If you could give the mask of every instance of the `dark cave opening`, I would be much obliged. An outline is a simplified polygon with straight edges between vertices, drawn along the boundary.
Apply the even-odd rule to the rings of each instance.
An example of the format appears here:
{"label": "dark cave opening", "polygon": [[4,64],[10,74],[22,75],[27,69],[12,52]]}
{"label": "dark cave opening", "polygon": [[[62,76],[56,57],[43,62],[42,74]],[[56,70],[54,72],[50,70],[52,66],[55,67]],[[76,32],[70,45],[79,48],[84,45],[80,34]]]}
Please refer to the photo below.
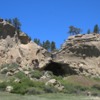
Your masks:
{"label": "dark cave opening", "polygon": [[58,63],[54,62],[52,62],[48,64],[44,69],[45,71],[49,71],[53,72],[54,75],[59,76],[63,76],[68,74],[69,75],[76,75],[77,74],[75,70],[68,66],[70,65],[66,64]]}

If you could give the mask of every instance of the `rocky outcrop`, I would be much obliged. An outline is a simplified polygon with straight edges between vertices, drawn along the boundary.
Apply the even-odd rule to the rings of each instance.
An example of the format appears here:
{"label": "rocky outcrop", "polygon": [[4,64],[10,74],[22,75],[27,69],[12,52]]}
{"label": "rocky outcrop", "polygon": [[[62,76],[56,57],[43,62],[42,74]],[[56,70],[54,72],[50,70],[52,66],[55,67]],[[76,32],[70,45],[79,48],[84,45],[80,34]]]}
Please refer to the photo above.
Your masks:
{"label": "rocky outcrop", "polygon": [[15,63],[19,64],[20,67],[30,68],[34,69],[35,67],[35,69],[40,68],[40,69],[50,62],[52,58],[50,56],[52,55],[49,53],[43,48],[39,46],[33,42],[31,40],[25,33],[17,31],[17,30],[14,29],[16,28],[4,20],[2,19],[0,19],[0,65],[4,64]]}
{"label": "rocky outcrop", "polygon": [[56,63],[60,63],[63,68],[64,66],[64,70],[68,70],[70,67],[71,72],[74,72],[69,74],[79,74],[79,75],[81,74],[87,76],[95,77],[99,77],[100,79],[100,34],[87,34],[83,35],[79,34],[81,35],[72,36],[71,35],[68,39],[63,45],[61,49],[62,50],[60,50],[54,54],[53,55],[54,58],[53,58]]}
{"label": "rocky outcrop", "polygon": [[50,80],[44,84],[46,85],[50,85],[59,90],[60,91],[62,91],[64,89],[64,85],[63,87],[60,82],[55,79],[52,79]]}
{"label": "rocky outcrop", "polygon": [[[4,20],[2,19],[0,19],[0,65],[5,64],[13,63],[17,63],[18,64],[20,68],[24,68],[29,69],[27,68],[36,69],[40,69],[48,71],[48,70],[52,71],[55,75],[60,75],[69,74],[73,75],[74,74],[81,74],[86,76],[99,77],[100,77],[100,34],[93,34],[95,33],[89,34],[81,34],[74,36],[70,36],[67,41],[63,44],[61,49],[59,51],[52,54],[51,54],[44,49],[33,42],[31,40],[24,32],[20,32],[15,29],[15,27]],[[8,69],[2,69],[2,73],[6,71]],[[8,75],[13,75],[10,73],[8,73]]]}

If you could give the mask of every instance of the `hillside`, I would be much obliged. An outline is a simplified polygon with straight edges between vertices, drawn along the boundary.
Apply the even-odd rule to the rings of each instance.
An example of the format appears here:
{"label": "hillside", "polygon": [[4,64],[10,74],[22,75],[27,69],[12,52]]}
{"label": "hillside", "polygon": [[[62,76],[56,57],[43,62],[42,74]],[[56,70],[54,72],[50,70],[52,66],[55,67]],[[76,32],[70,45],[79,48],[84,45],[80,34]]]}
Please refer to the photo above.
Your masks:
{"label": "hillside", "polygon": [[0,19],[0,91],[4,91],[13,93],[22,94],[34,94],[55,93],[66,93],[70,94],[72,93],[76,94],[89,95],[100,95],[100,43],[100,34],[93,34],[95,33],[89,34],[79,34],[75,36],[70,36],[63,45],[61,49],[59,51],[52,53],[48,52],[47,50],[40,46],[39,46],[32,41],[27,34],[18,30],[16,30],[14,26],[6,21],[2,19]]}
{"label": "hillside", "polygon": [[36,67],[36,68],[38,67],[40,68],[47,64],[51,59],[50,57],[50,53],[49,53],[43,48],[39,46],[30,40],[30,38],[23,32],[17,31],[14,26],[13,26],[9,23],[2,19],[0,19],[0,65],[5,64],[13,63],[17,63],[20,67],[28,68],[32,68],[32,69]]}
{"label": "hillside", "polygon": [[74,36],[70,36],[65,42],[62,47],[59,51],[54,53],[53,56],[54,61],[53,59],[53,61],[60,66],[61,66],[64,73],[73,74],[83,75],[87,76],[96,77],[100,78],[100,34],[90,33],[92,34],[81,34]]}

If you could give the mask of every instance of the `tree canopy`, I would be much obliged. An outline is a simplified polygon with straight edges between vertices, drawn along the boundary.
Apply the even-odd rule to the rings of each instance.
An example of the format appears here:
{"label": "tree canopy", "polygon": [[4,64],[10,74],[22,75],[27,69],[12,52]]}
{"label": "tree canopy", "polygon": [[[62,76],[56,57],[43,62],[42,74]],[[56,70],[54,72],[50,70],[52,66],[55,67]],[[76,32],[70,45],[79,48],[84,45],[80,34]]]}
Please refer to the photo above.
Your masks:
{"label": "tree canopy", "polygon": [[76,35],[81,33],[79,32],[83,31],[79,28],[75,27],[71,25],[70,27],[69,25],[69,29],[68,33],[70,33],[70,35]]}
{"label": "tree canopy", "polygon": [[48,40],[41,42],[40,39],[35,38],[34,41],[35,43],[41,46],[47,50],[49,51],[53,51],[56,50],[56,43],[53,41],[49,42],[51,41]]}
{"label": "tree canopy", "polygon": [[21,30],[21,23],[17,17],[12,19],[11,18],[7,19],[5,19],[5,20],[14,26],[16,30]]}
{"label": "tree canopy", "polygon": [[97,23],[94,27],[94,31],[92,32],[96,33],[99,33],[99,27]]}

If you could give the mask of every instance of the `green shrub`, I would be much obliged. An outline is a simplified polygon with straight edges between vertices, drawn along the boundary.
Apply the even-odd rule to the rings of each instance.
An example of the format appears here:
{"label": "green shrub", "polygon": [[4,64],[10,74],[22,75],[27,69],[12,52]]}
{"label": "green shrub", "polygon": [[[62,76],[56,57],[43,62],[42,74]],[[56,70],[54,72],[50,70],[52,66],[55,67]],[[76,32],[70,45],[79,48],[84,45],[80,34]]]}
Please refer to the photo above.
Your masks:
{"label": "green shrub", "polygon": [[84,91],[88,90],[89,88],[81,85],[72,83],[65,80],[60,80],[61,83],[64,87],[64,92],[71,93],[69,94],[73,93],[77,93],[79,91],[83,92]]}
{"label": "green shrub", "polygon": [[13,63],[9,64],[5,64],[1,65],[0,69],[1,67],[1,69],[7,67],[9,70],[14,69],[19,67],[20,66],[16,63]]}
{"label": "green shrub", "polygon": [[[29,91],[29,89],[34,87],[34,88],[39,88],[39,89],[43,90],[44,87],[44,83],[43,82],[32,81],[28,77],[23,77],[23,78],[21,78],[21,82],[19,83],[12,82],[12,84],[11,84],[13,86],[14,89],[13,89],[12,93],[25,94]],[[18,74],[19,75],[19,74]],[[22,75],[23,75],[23,74]],[[22,76],[21,76],[22,77]],[[35,90],[34,91],[35,91]]]}
{"label": "green shrub", "polygon": [[56,76],[54,75],[51,77],[57,80],[62,80],[64,78],[61,76]]}
{"label": "green shrub", "polygon": [[100,84],[96,84],[91,87],[94,89],[100,90]]}
{"label": "green shrub", "polygon": [[47,93],[57,93],[59,91],[57,89],[52,86],[48,85],[44,87],[44,91]]}
{"label": "green shrub", "polygon": [[38,94],[43,94],[45,92],[43,90],[36,88],[32,88],[27,90],[27,94],[31,95],[35,94],[33,95]]}
{"label": "green shrub", "polygon": [[3,69],[3,71],[1,71],[1,74],[6,74],[8,71],[8,69]]}
{"label": "green shrub", "polygon": [[16,73],[14,76],[20,79],[21,79],[28,77],[24,74],[26,73],[24,73],[20,71],[21,72]]}
{"label": "green shrub", "polygon": [[7,83],[8,82],[3,82],[1,83],[0,84],[0,91],[4,91],[6,89]]}
{"label": "green shrub", "polygon": [[13,88],[12,93],[23,94],[25,94],[27,92],[28,86],[27,86],[23,84],[18,83],[14,83],[13,86]]}
{"label": "green shrub", "polygon": [[39,79],[43,74],[43,72],[38,70],[35,70],[30,73],[32,78],[36,78]]}

